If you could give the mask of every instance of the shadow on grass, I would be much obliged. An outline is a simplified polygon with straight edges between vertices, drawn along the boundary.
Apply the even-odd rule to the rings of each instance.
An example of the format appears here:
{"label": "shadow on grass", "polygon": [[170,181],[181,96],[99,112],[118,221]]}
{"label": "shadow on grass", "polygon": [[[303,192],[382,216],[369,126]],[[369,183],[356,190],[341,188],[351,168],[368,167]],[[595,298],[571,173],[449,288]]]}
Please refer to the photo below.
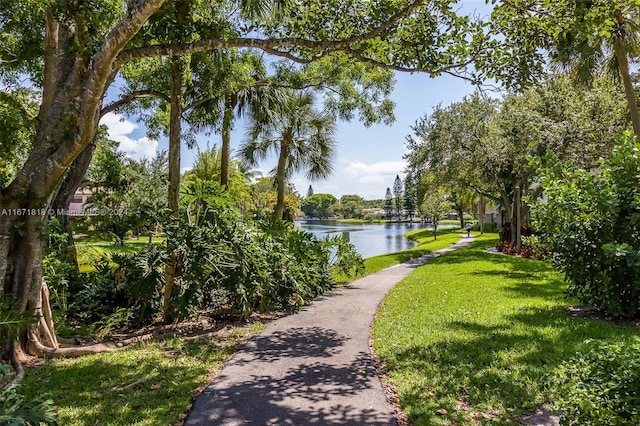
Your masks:
{"label": "shadow on grass", "polygon": [[[490,286],[486,291],[494,295],[495,309],[508,308],[503,315],[485,316],[478,312],[467,312],[463,315],[453,314],[449,321],[434,329],[428,343],[417,345],[410,342],[404,347],[396,346],[392,357],[384,360],[385,366],[392,376],[400,377],[398,384],[403,407],[414,425],[460,424],[464,425],[479,424],[479,420],[472,415],[479,413],[492,424],[519,424],[522,416],[536,410],[542,403],[554,403],[557,398],[554,381],[561,366],[582,350],[586,339],[600,339],[612,342],[638,334],[637,328],[599,321],[569,317],[563,303],[565,284],[561,277],[547,263],[509,256],[502,256],[483,252],[494,243],[477,241],[472,246],[448,253],[431,261],[420,268],[440,265],[447,270],[459,270],[466,280],[473,283],[474,277]],[[491,312],[492,305],[477,308]],[[404,322],[405,316],[391,320],[395,322]],[[420,273],[428,274],[426,269]]]}
{"label": "shadow on grass", "polygon": [[196,340],[184,342],[173,341],[163,344],[134,346],[134,350],[88,356],[76,359],[54,361],[49,365],[28,369],[23,385],[27,398],[45,393],[59,409],[59,425],[114,425],[135,424],[146,425],[177,424],[181,413],[186,410],[196,388],[203,385],[210,368],[233,353],[240,344],[219,347],[213,342]]}
{"label": "shadow on grass", "polygon": [[[471,415],[476,412],[489,413],[493,416],[492,424],[518,424],[522,415],[532,412],[542,404],[554,402],[553,386],[549,384],[559,367],[578,352],[586,339],[604,339],[613,341],[636,334],[637,329],[606,324],[595,324],[591,321],[569,318],[560,306],[546,308],[530,308],[506,317],[501,324],[492,326],[472,321],[451,321],[447,327],[457,331],[457,336],[420,347],[410,347],[396,354],[392,371],[417,371],[431,383],[432,388],[417,380],[401,391],[402,402],[414,425],[428,425],[441,424],[443,420],[453,423],[474,424]],[[465,410],[451,409],[460,401],[465,401],[469,408]],[[443,407],[448,413],[444,416],[435,412]],[[433,391],[433,397],[426,396]]]}

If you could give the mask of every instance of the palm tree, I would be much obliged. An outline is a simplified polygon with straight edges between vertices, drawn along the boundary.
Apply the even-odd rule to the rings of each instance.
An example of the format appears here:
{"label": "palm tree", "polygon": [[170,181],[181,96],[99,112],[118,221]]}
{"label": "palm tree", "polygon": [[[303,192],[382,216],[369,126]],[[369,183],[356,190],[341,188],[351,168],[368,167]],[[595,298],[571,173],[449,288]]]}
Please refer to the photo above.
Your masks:
{"label": "palm tree", "polygon": [[304,91],[290,94],[281,105],[268,116],[253,115],[250,120],[247,132],[247,138],[240,148],[240,156],[251,165],[255,165],[267,158],[269,152],[278,154],[278,161],[275,171],[275,180],[277,188],[277,200],[274,214],[276,218],[283,219],[286,180],[296,171],[306,171],[307,179],[316,180],[328,177],[332,170],[332,165],[335,149],[335,141],[333,137],[335,130],[335,118],[329,114],[316,111],[314,107],[314,99],[311,93]]}
{"label": "palm tree", "polygon": [[[638,30],[640,25],[637,6],[621,6],[610,9],[605,8],[604,12],[591,10],[599,6],[579,2],[574,5],[574,14],[576,25],[573,29],[564,33],[556,42],[555,47],[551,54],[552,61],[563,69],[568,70],[580,82],[590,82],[598,74],[606,72],[622,80],[634,132],[640,139],[640,113],[632,79],[630,61],[637,59],[640,49],[640,45],[638,41]],[[584,24],[585,18],[589,14],[601,18],[595,22],[596,27],[590,27]]]}
{"label": "palm tree", "polygon": [[[201,68],[203,72],[199,73],[200,85],[208,87],[208,92],[211,96],[199,100],[194,103],[195,107],[190,117],[201,126],[210,126],[212,122],[218,122],[221,139],[220,172],[219,179],[221,186],[228,187],[231,159],[231,132],[235,118],[244,116],[250,113],[256,115],[264,115],[273,110],[274,106],[280,104],[283,98],[283,90],[272,83],[267,75],[267,71],[262,57],[250,51],[239,52],[235,49],[225,49],[205,54],[197,55],[197,62],[194,67],[197,73]],[[211,69],[216,70],[212,74]]]}

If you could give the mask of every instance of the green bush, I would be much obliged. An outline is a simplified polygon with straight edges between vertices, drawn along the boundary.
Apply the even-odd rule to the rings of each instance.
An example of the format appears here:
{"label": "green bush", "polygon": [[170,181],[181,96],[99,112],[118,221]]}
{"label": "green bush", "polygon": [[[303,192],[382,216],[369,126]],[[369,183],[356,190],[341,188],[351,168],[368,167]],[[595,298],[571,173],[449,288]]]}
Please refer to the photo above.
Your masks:
{"label": "green bush", "polygon": [[634,134],[627,132],[619,138],[610,158],[601,162],[599,174],[580,170],[551,158],[539,163],[542,179],[542,185],[546,188],[547,202],[536,206],[534,213],[535,225],[543,234],[543,242],[555,267],[564,273],[570,284],[568,293],[584,303],[597,307],[615,316],[637,316],[640,312],[640,194],[640,146],[634,142]]}
{"label": "green bush", "polygon": [[564,425],[640,425],[640,356],[640,337],[635,337],[612,344],[606,344],[588,340],[580,355],[564,365],[559,376],[562,392],[557,403],[560,410],[564,413],[563,423]]}
{"label": "green bush", "polygon": [[[351,244],[341,238],[320,239],[284,221],[264,218],[256,221],[245,220],[237,211],[231,209],[228,197],[217,185],[204,181],[193,181],[188,184],[182,198],[181,214],[176,216],[167,211],[157,213],[166,237],[161,244],[149,245],[137,253],[129,254],[112,253],[101,258],[95,266],[96,271],[85,274],[79,282],[69,286],[68,318],[94,324],[93,328],[105,331],[124,323],[141,324],[156,318],[167,308],[171,310],[172,319],[183,319],[203,311],[214,311],[220,308],[231,308],[246,317],[254,310],[264,311],[296,308],[334,287],[333,270],[339,270],[346,274],[354,274],[363,269],[363,260]],[[169,303],[165,305],[166,270],[171,261],[174,279]]]}
{"label": "green bush", "polygon": [[172,256],[176,261],[175,290],[171,297],[176,310],[176,319],[185,318],[202,311],[228,307],[247,317],[254,309],[263,311],[297,308],[334,287],[333,268],[352,274],[364,268],[362,258],[349,243],[340,238],[322,240],[286,222],[266,218],[253,223],[245,221],[233,210],[204,208],[200,211],[207,214],[207,220],[196,220],[192,217],[168,217],[162,220],[166,238],[161,245],[149,245],[137,254],[113,254],[96,265],[96,272],[86,274],[82,288],[75,292],[69,311],[70,316],[92,322],[100,320],[100,327],[112,327],[116,320],[143,323],[159,315],[162,309],[165,267]]}
{"label": "green bush", "polygon": [[[15,383],[4,389],[0,390],[0,425],[10,425],[14,426],[29,425],[56,425],[56,412],[53,402],[41,396],[27,401],[22,393],[22,389],[20,384]],[[4,367],[1,363],[0,367]]]}
{"label": "green bush", "polygon": [[488,233],[493,233],[497,231],[497,224],[493,222],[483,223],[483,232]]}

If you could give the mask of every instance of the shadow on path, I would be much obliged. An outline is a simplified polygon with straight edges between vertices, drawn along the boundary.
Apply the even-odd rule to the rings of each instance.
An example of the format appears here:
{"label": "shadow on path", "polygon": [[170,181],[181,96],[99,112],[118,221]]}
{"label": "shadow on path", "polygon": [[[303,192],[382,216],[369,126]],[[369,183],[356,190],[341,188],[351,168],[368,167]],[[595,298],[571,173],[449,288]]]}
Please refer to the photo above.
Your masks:
{"label": "shadow on path", "polygon": [[296,314],[281,318],[268,325],[261,334],[248,343],[229,360],[214,381],[196,399],[184,425],[363,425],[386,426],[397,425],[397,416],[378,378],[369,346],[370,328],[378,306],[388,291],[418,266],[438,255],[471,243],[474,238],[463,238],[453,246],[365,277],[333,293],[322,296]]}

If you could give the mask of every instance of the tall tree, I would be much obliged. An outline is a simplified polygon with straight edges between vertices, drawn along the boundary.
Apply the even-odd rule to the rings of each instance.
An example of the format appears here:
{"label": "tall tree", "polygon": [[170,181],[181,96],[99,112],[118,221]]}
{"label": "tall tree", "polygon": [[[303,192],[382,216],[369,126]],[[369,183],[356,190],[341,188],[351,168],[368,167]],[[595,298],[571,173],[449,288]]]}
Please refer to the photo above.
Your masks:
{"label": "tall tree", "polygon": [[440,187],[435,187],[430,185],[431,190],[427,191],[424,196],[420,205],[420,211],[423,217],[425,217],[431,224],[433,228],[434,239],[437,239],[437,231],[440,219],[442,217],[449,212],[452,206],[448,195],[444,189]]}
{"label": "tall tree", "polygon": [[283,219],[286,180],[290,178],[295,171],[306,171],[307,178],[314,180],[325,178],[332,172],[332,162],[335,150],[335,143],[333,136],[335,129],[335,120],[330,114],[317,112],[314,107],[314,97],[307,91],[292,94],[270,117],[252,117],[247,132],[247,139],[240,148],[242,157],[253,166],[266,159],[270,152],[274,152],[278,157],[274,175],[277,188],[277,200],[274,216],[279,219]]}
{"label": "tall tree", "polygon": [[[13,295],[17,314],[42,307],[42,267],[43,245],[40,233],[48,210],[62,180],[74,161],[92,141],[97,130],[104,96],[123,65],[140,58],[183,55],[225,48],[254,48],[294,61],[307,62],[341,51],[360,61],[402,71],[421,71],[435,76],[446,73],[477,80],[477,76],[468,72],[467,67],[473,61],[478,62],[477,70],[488,67],[491,58],[505,58],[490,51],[501,43],[490,40],[482,24],[457,16],[451,3],[447,1],[427,2],[422,0],[366,2],[356,4],[341,1],[273,2],[231,1],[227,14],[198,10],[198,17],[189,21],[183,43],[162,41],[160,35],[169,28],[160,19],[165,3],[170,10],[176,2],[165,0],[103,0],[84,2],[61,0],[46,2],[31,0],[0,0],[4,20],[0,20],[0,34],[3,40],[1,77],[4,81],[25,73],[32,77],[28,83],[41,89],[40,106],[31,144],[33,148],[10,182],[0,190],[0,206],[12,212],[35,212],[26,216],[16,213],[0,217],[0,296]],[[42,347],[36,327],[21,336],[33,352],[60,353],[67,349]],[[209,36],[207,30],[218,25],[230,30],[223,36]],[[12,342],[4,343],[0,356],[6,357],[14,352]],[[250,10],[257,5],[268,15],[264,20]]]}
{"label": "tall tree", "polygon": [[632,0],[598,1],[552,0],[517,0],[502,3],[494,8],[493,21],[497,31],[505,35],[512,43],[523,45],[514,56],[514,62],[528,65],[520,67],[519,71],[512,75],[521,83],[532,75],[531,71],[540,69],[540,64],[545,62],[542,56],[546,50],[553,62],[572,72],[577,79],[584,82],[589,81],[604,71],[611,72],[621,80],[634,133],[640,137],[640,114],[632,77],[633,64],[637,59],[640,46],[638,42],[638,26],[640,22],[637,2]]}
{"label": "tall tree", "polygon": [[400,221],[402,218],[401,211],[402,213],[403,189],[403,185],[402,181],[397,174],[393,185],[394,205],[397,219]]}
{"label": "tall tree", "polygon": [[[590,90],[576,88],[565,76],[555,76],[543,84],[531,88],[518,95],[507,96],[502,103],[475,95],[445,108],[438,106],[430,116],[420,119],[413,128],[416,135],[408,138],[409,169],[418,176],[428,171],[434,172],[437,178],[461,194],[466,187],[494,200],[505,209],[513,230],[514,244],[519,223],[525,222],[531,205],[517,201],[524,195],[534,200],[543,190],[527,159],[531,155],[542,155],[548,150],[563,158],[588,168],[595,166],[599,157],[608,153],[615,134],[624,129],[626,122],[623,99],[610,96],[614,89],[607,80],[601,80]],[[519,208],[521,215],[515,214]],[[576,97],[576,91],[582,94]]]}
{"label": "tall tree", "polygon": [[364,207],[365,200],[361,196],[354,194],[346,194],[342,196],[341,195],[338,211],[345,218],[361,218],[363,214],[362,210]]}
{"label": "tall tree", "polygon": [[413,220],[413,216],[416,210],[416,200],[415,185],[413,181],[413,177],[410,175],[406,175],[404,182],[404,198],[403,207],[411,223]]}
{"label": "tall tree", "polygon": [[187,120],[198,128],[215,128],[221,135],[221,149],[219,182],[224,187],[228,186],[231,160],[231,134],[235,118],[244,116],[251,111],[268,114],[272,107],[282,101],[282,91],[272,76],[268,76],[263,56],[254,51],[240,51],[236,49],[221,49],[221,50],[193,55],[192,66],[195,79],[193,89],[189,91],[193,108],[187,116]]}
{"label": "tall tree", "polygon": [[393,196],[390,188],[388,187],[387,187],[384,200],[384,205],[385,215],[389,221],[391,218],[393,210]]}
{"label": "tall tree", "polygon": [[329,216],[329,209],[337,200],[333,195],[329,194],[324,194],[318,193],[308,197],[301,201],[301,209],[308,217],[312,217],[325,218]]}

